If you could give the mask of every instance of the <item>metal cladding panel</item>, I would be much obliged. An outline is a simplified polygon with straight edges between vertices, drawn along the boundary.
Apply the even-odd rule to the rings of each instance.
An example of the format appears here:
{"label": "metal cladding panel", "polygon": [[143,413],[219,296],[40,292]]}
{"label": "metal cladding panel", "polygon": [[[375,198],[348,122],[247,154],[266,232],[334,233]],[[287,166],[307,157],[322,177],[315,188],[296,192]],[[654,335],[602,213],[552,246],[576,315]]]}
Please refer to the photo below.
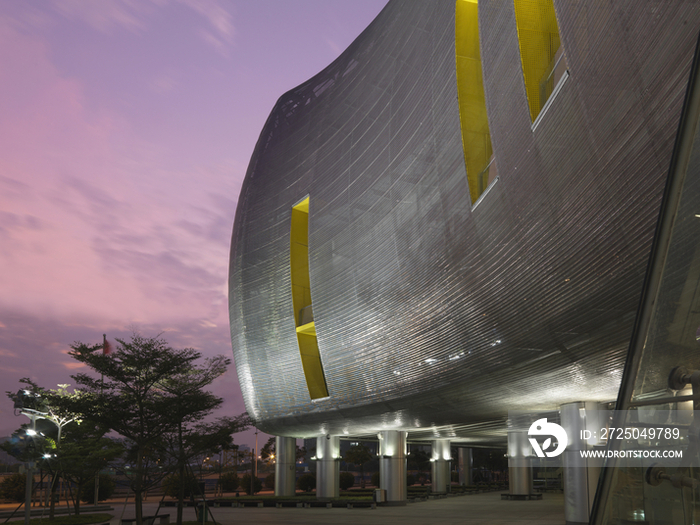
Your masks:
{"label": "metal cladding panel", "polygon": [[[356,434],[394,428],[459,438],[476,435],[495,440],[492,424],[512,409],[555,408],[566,401],[615,399],[639,296],[700,19],[698,3],[676,2],[556,2],[557,17],[570,75],[533,127],[525,93],[512,2],[479,2],[479,16],[482,63],[488,113],[499,178],[472,209],[465,173],[455,75],[455,2],[390,2],[364,33],[328,69],[280,98],[261,133],[240,195],[233,234],[229,285],[232,340],[238,374],[248,410],[260,429],[279,435]],[[289,264],[291,207],[309,194],[309,252],[311,292],[318,347],[330,397],[310,401],[296,339]]]}

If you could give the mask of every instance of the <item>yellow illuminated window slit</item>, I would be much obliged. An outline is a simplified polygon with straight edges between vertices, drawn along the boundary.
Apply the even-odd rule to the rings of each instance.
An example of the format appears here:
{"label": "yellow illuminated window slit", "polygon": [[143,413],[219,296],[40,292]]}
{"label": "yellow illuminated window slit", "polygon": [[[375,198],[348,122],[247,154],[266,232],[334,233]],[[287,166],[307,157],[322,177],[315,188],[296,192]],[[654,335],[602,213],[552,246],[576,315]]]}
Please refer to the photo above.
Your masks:
{"label": "yellow illuminated window slit", "polygon": [[461,128],[464,154],[470,194],[472,204],[476,203],[479,197],[497,176],[496,163],[493,155],[485,99],[480,51],[478,19],[478,4],[476,0],[456,0],[455,48],[456,52],[456,69]]}
{"label": "yellow illuminated window slit", "polygon": [[317,399],[329,396],[320,356],[313,317],[310,288],[308,242],[309,196],[292,207],[290,243],[290,262],[293,306],[295,317],[296,333],[305,377],[311,399]]}
{"label": "yellow illuminated window slit", "polygon": [[534,123],[555,87],[566,71],[567,67],[564,51],[560,44],[559,32],[553,0],[514,0],[516,21],[523,74],[531,119]]}

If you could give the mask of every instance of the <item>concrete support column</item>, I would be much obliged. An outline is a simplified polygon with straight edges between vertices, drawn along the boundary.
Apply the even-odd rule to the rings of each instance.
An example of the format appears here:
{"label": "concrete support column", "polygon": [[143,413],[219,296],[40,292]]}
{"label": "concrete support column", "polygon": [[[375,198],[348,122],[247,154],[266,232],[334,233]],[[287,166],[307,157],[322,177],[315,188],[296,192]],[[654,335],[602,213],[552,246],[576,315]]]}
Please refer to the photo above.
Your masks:
{"label": "concrete support column", "polygon": [[511,495],[529,495],[533,493],[533,478],[531,452],[531,446],[528,439],[527,430],[508,430],[507,439],[508,460],[509,474],[509,491]]}
{"label": "concrete support column", "polygon": [[459,481],[460,485],[473,485],[473,454],[471,448],[458,448],[458,463]]}
{"label": "concrete support column", "polygon": [[445,439],[441,439],[432,441],[432,456],[431,460],[432,470],[432,491],[438,493],[444,493],[449,492],[451,486],[450,471],[451,452],[450,447],[450,441]]}
{"label": "concrete support column", "polygon": [[594,499],[601,468],[600,460],[581,457],[580,451],[590,449],[596,442],[589,442],[582,438],[584,430],[590,430],[590,438],[597,440],[599,429],[605,426],[605,422],[600,420],[604,412],[600,411],[597,402],[575,402],[560,406],[561,420],[561,426],[565,429],[569,441],[566,449],[563,454],[563,474],[565,505],[565,517],[567,525],[581,525],[589,523],[590,513]]}
{"label": "concrete support column", "polygon": [[386,490],[386,502],[397,504],[407,503],[407,469],[406,446],[407,432],[403,431],[383,431],[378,434],[379,444],[380,488]]}
{"label": "concrete support column", "polygon": [[316,449],[317,465],[316,488],[317,498],[322,499],[339,497],[339,436],[326,435],[317,437],[317,445]]}
{"label": "concrete support column", "polygon": [[275,496],[294,496],[296,491],[295,482],[296,448],[296,439],[288,437],[277,436],[276,441],[275,488]]}

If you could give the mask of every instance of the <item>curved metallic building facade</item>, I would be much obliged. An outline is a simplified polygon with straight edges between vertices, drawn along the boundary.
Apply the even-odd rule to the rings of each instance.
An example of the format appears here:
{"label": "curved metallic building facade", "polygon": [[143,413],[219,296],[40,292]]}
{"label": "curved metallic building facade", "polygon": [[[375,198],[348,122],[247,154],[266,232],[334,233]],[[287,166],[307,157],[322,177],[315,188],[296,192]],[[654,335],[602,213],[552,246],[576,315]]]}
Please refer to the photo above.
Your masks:
{"label": "curved metallic building facade", "polygon": [[[534,111],[523,42],[527,31],[514,2],[478,2],[479,72],[459,71],[455,54],[456,16],[463,0],[408,2],[392,1],[350,47],[325,70],[279,99],[259,137],[240,195],[232,238],[229,284],[231,334],[237,370],[247,409],[262,431],[283,436],[354,435],[392,429],[420,437],[446,437],[458,441],[504,441],[507,410],[556,409],[560,404],[582,400],[609,401],[616,398],[640,294],[700,22],[698,2],[553,2],[564,73]],[[469,166],[468,108],[458,76],[483,87],[493,173],[476,199]]]}

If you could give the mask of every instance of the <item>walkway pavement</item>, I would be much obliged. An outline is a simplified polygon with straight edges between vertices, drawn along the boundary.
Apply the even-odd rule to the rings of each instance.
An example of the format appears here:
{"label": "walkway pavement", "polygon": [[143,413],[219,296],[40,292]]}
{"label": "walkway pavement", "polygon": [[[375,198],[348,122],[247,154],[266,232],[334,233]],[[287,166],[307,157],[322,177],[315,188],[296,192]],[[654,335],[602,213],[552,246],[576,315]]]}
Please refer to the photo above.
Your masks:
{"label": "walkway pavement", "polygon": [[[545,494],[542,500],[524,501],[501,501],[500,492],[451,497],[414,503],[401,507],[358,508],[354,509],[338,508],[327,509],[323,508],[213,508],[212,512],[217,522],[223,525],[264,525],[271,524],[328,525],[376,525],[429,525],[435,523],[441,525],[565,525],[563,494]],[[123,507],[115,503],[111,525],[119,525]],[[144,514],[156,512],[157,503],[146,502],[144,506]],[[175,522],[176,508],[162,508],[160,513],[171,513],[171,523]],[[193,508],[185,508],[184,520],[195,520]],[[124,517],[133,517],[133,505],[127,505],[124,511]]]}

